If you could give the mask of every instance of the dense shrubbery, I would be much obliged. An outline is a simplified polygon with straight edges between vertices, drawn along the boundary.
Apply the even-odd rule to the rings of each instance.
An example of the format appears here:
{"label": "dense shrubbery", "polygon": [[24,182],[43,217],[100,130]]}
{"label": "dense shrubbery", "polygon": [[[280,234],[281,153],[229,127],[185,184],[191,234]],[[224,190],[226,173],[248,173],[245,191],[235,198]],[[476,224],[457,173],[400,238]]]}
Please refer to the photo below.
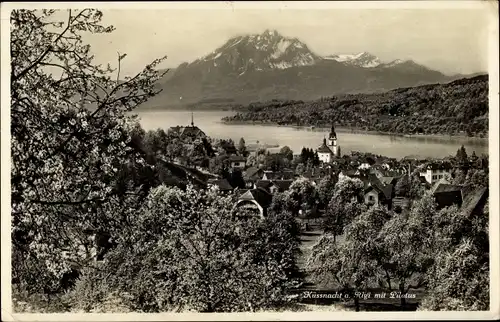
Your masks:
{"label": "dense shrubbery", "polygon": [[479,76],[474,78],[460,80],[446,84],[428,85],[411,88],[404,88],[376,94],[353,94],[306,102],[298,101],[279,102],[273,101],[265,103],[253,104],[239,109],[240,113],[224,119],[231,122],[261,122],[305,126],[329,126],[332,122],[340,126],[350,127],[365,130],[403,134],[447,134],[454,135],[463,133],[469,136],[487,136],[488,130],[488,76]]}

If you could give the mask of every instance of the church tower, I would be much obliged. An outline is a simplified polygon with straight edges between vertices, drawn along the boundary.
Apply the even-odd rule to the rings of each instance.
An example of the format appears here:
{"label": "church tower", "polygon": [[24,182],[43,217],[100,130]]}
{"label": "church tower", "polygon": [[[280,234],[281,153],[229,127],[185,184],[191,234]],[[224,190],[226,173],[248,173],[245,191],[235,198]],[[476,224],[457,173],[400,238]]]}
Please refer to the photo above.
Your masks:
{"label": "church tower", "polygon": [[334,127],[334,126],[332,123],[331,131],[329,135],[329,146],[332,151],[334,156],[336,157],[340,156],[340,146],[338,146],[337,141],[337,136]]}

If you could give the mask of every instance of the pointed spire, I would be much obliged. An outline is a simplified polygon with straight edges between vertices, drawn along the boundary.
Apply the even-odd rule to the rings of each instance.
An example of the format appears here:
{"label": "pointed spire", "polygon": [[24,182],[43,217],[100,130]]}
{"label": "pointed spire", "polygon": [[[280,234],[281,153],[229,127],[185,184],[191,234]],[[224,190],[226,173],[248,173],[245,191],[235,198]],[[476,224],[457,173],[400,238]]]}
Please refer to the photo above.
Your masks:
{"label": "pointed spire", "polygon": [[332,121],[331,131],[329,137],[330,139],[334,139],[336,140],[337,138],[334,126],[334,124]]}
{"label": "pointed spire", "polygon": [[192,111],[192,113],[191,117],[192,115],[191,120],[191,126],[194,127],[194,114]]}
{"label": "pointed spire", "polygon": [[324,137],[323,142],[324,145],[326,145],[326,137]]}

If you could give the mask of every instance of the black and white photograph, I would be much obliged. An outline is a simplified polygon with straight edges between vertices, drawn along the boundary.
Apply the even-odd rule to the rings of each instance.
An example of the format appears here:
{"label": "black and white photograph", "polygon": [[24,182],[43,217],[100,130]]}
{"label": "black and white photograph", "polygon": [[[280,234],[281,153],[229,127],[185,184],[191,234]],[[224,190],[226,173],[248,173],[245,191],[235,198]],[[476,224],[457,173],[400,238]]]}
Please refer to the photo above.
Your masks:
{"label": "black and white photograph", "polygon": [[1,187],[2,197],[2,317],[3,321],[91,320],[110,312],[117,321],[133,314],[135,321],[150,315],[159,319],[218,319],[223,312],[227,319],[367,319],[367,313],[379,312],[372,319],[393,313],[392,319],[499,317],[498,96],[498,1],[351,1],[209,2],[146,2],[2,3]]}

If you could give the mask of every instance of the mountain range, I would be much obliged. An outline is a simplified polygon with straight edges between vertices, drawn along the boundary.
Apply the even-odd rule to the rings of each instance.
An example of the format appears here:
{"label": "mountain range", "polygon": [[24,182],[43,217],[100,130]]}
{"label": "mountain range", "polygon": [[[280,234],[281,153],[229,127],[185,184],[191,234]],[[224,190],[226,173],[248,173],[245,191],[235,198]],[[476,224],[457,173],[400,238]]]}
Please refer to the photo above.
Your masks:
{"label": "mountain range", "polygon": [[440,72],[426,67],[411,60],[396,60],[389,62],[383,62],[377,57],[367,52],[355,54],[341,54],[322,56],[311,51],[306,44],[296,38],[285,37],[274,30],[267,30],[261,34],[246,35],[231,38],[222,46],[210,53],[190,63],[184,63],[169,72],[157,85],[164,90],[147,105],[158,107],[167,107],[212,104],[245,104],[273,99],[292,99],[309,100],[337,94],[384,91],[401,87],[408,87],[436,83],[447,82],[464,77],[464,75],[447,76]]}

